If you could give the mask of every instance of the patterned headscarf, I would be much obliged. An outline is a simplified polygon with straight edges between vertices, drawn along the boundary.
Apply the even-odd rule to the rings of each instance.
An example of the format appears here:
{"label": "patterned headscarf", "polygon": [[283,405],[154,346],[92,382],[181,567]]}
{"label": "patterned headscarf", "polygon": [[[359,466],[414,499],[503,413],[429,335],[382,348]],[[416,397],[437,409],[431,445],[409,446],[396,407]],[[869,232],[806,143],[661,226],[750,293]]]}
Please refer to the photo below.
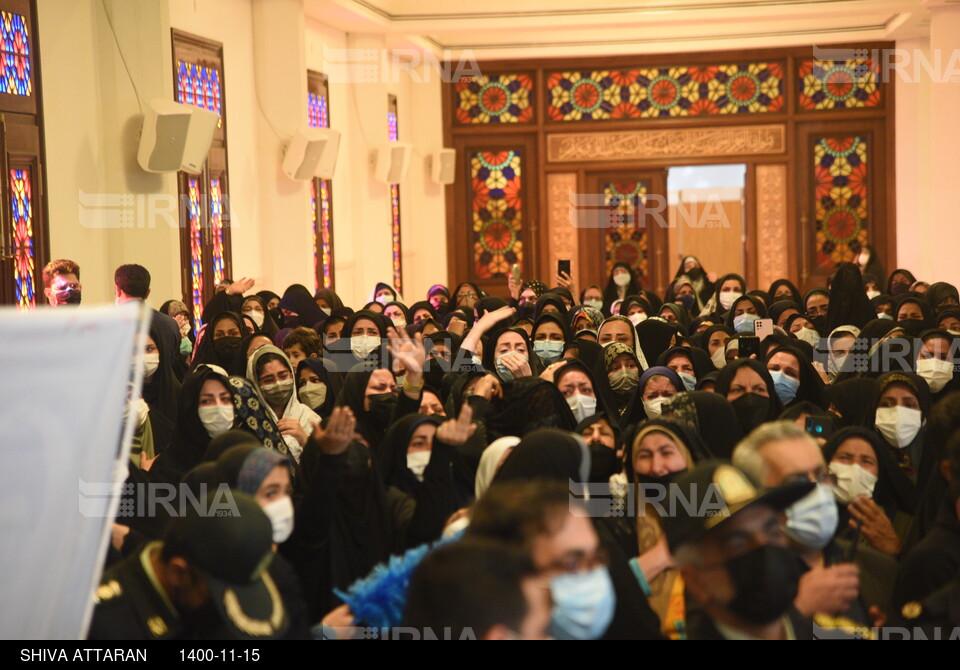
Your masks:
{"label": "patterned headscarf", "polygon": [[548,291],[548,287],[544,283],[538,280],[531,280],[523,284],[521,288],[521,293],[528,288],[532,289],[535,293],[538,298]]}
{"label": "patterned headscarf", "polygon": [[619,342],[615,342],[605,347],[603,352],[604,360],[604,369],[608,370],[618,356],[626,353],[636,360],[636,357],[633,349],[627,344]]}
{"label": "patterned headscarf", "polygon": [[236,417],[234,427],[247,431],[255,435],[260,442],[266,448],[284,455],[290,454],[288,448],[277,426],[269,416],[252,383],[243,377],[231,376],[228,380],[233,397]]}

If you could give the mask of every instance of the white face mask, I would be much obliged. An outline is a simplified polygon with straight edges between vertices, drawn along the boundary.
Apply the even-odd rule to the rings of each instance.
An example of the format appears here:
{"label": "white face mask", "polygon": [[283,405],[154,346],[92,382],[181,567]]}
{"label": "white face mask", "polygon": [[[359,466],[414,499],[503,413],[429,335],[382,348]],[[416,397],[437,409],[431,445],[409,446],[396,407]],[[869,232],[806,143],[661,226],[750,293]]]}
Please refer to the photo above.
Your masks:
{"label": "white face mask", "polygon": [[270,520],[273,528],[273,533],[272,538],[273,542],[278,544],[283,542],[290,537],[294,524],[294,509],[291,498],[288,495],[262,506],[262,510]]}
{"label": "white face mask", "polygon": [[616,285],[620,287],[624,287],[630,284],[630,274],[626,272],[622,272],[613,276],[613,280]]}
{"label": "white face mask", "polygon": [[834,493],[839,501],[844,504],[848,504],[857,497],[861,495],[871,498],[878,478],[858,464],[847,464],[832,462],[829,467],[830,472],[836,477],[837,482],[834,486]]}
{"label": "white face mask", "polygon": [[800,340],[806,342],[815,348],[819,345],[821,337],[817,331],[806,327],[803,327],[794,334]]}
{"label": "white face mask", "polygon": [[954,367],[950,362],[934,358],[920,359],[917,362],[917,374],[926,381],[932,393],[938,393],[953,377],[954,371]]}
{"label": "white face mask", "polygon": [[322,313],[329,317],[332,311],[330,308],[325,308],[321,307],[320,309]]}
{"label": "white face mask", "polygon": [[253,310],[243,313],[254,321],[258,328],[263,326],[264,320],[264,316],[263,312],[256,310]]}
{"label": "white face mask", "polygon": [[208,434],[213,438],[225,432],[231,428],[235,418],[233,405],[216,405],[198,408],[198,414],[201,421]]}
{"label": "white face mask", "polygon": [[658,397],[649,401],[644,400],[643,405],[646,411],[648,418],[656,418],[660,416],[662,412],[662,405],[665,399],[662,397]]}
{"label": "white face mask", "polygon": [[402,328],[407,325],[407,321],[401,316],[399,317],[392,317],[391,319],[393,323],[396,328]]}
{"label": "white face mask", "polygon": [[301,402],[311,408],[317,408],[323,405],[325,401],[327,392],[327,385],[321,382],[306,382],[298,391],[298,397]]}
{"label": "white face mask", "polygon": [[149,353],[144,355],[143,359],[144,363],[144,376],[147,378],[152,377],[157,371],[159,364],[159,353]]}
{"label": "white face mask", "polygon": [[865,292],[868,298],[868,299],[873,300],[872,299],[877,297],[882,294],[878,291],[874,290],[869,290]]}
{"label": "white face mask", "polygon": [[686,391],[691,392],[696,389],[697,378],[695,376],[688,373],[678,372],[678,376],[680,377]]}
{"label": "white face mask", "polygon": [[635,327],[648,318],[646,314],[641,312],[637,312],[633,314],[628,316],[628,318]]}
{"label": "white face mask", "polygon": [[742,293],[733,291],[735,292],[720,292],[718,299],[720,304],[723,309],[729,311],[734,302],[742,296]]}
{"label": "white face mask", "polygon": [[920,410],[899,406],[893,407],[881,407],[876,410],[875,425],[888,443],[902,449],[910,445],[916,437],[922,424],[922,414]]}
{"label": "white face mask", "polygon": [[718,347],[715,351],[711,356],[711,360],[713,363],[716,369],[721,370],[727,364],[725,347]]}
{"label": "white face mask", "polygon": [[424,473],[426,468],[429,463],[431,455],[431,451],[419,451],[408,453],[406,457],[407,463],[407,467],[413,474],[418,481],[422,482],[424,479]]}
{"label": "white face mask", "polygon": [[360,359],[364,359],[368,356],[380,346],[381,342],[380,338],[375,336],[360,335],[350,337],[351,349],[355,356]]}
{"label": "white face mask", "polygon": [[585,306],[590,307],[599,311],[602,309],[603,304],[602,300],[598,299],[593,299],[587,300],[584,303]]}
{"label": "white face mask", "polygon": [[812,548],[821,549],[829,543],[837,529],[839,518],[838,508],[831,487],[818,483],[811,492],[786,509],[787,522],[784,530],[787,536],[800,544]]}
{"label": "white face mask", "polygon": [[596,413],[597,399],[594,397],[587,396],[577,393],[567,398],[566,400],[572,411],[578,423],[582,422],[586,418],[592,416]]}

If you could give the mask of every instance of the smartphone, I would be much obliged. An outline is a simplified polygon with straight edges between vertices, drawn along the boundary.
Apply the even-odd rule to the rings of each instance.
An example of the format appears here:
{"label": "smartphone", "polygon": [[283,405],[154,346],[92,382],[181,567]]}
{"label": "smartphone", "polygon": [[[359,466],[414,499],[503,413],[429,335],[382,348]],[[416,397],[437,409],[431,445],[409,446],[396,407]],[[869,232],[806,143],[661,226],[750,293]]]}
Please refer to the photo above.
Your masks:
{"label": "smartphone", "polygon": [[521,282],[521,276],[520,267],[518,263],[514,263],[511,269],[512,277],[515,284],[519,285]]}
{"label": "smartphone", "polygon": [[773,334],[773,319],[765,318],[763,319],[759,319],[754,322],[754,326],[755,334],[761,342],[769,335]]}
{"label": "smartphone", "polygon": [[738,338],[738,358],[749,358],[752,354],[759,358],[760,350],[760,339],[756,336],[742,336]]}
{"label": "smartphone", "polygon": [[815,438],[821,438],[828,440],[832,435],[834,431],[834,425],[831,419],[823,417],[808,416],[805,421],[805,431]]}
{"label": "smartphone", "polygon": [[571,260],[558,260],[558,276],[563,276],[564,272],[569,278],[571,271]]}

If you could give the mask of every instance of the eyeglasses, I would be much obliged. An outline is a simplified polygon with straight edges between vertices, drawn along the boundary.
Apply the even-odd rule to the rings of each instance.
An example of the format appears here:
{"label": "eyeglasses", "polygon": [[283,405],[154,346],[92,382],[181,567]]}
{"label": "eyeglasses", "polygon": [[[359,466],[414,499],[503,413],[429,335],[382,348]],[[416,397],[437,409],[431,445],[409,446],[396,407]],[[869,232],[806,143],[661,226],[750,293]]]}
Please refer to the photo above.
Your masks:
{"label": "eyeglasses", "polygon": [[832,486],[837,484],[837,478],[831,471],[823,469],[808,473],[798,473],[789,477],[782,482],[782,485],[794,484],[800,482],[811,482],[820,484],[824,484]]}
{"label": "eyeglasses", "polygon": [[572,553],[556,560],[544,567],[544,572],[559,572],[566,573],[587,572],[599,566],[609,565],[609,556],[606,550],[601,547],[592,555],[587,555],[579,553]]}
{"label": "eyeglasses", "polygon": [[478,298],[477,294],[473,292],[468,292],[470,293],[458,293],[456,297],[457,297],[457,299],[474,298]]}

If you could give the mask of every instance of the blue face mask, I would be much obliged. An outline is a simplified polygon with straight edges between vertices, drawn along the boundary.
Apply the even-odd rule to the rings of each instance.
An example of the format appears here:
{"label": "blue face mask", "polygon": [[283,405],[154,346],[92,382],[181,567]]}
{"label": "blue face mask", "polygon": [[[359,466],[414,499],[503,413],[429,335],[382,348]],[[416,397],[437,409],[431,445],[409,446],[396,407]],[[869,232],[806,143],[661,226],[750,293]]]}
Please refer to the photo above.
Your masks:
{"label": "blue face mask", "polygon": [[554,604],[547,633],[556,639],[573,640],[591,640],[600,638],[606,631],[612,621],[616,604],[616,597],[610,575],[606,566],[601,565],[587,572],[569,573],[554,577],[551,581],[551,592]]}
{"label": "blue face mask", "polygon": [[687,373],[681,372],[677,372],[678,375],[683,383],[684,387],[686,391],[691,392],[695,390],[697,381],[696,377]]}
{"label": "blue face mask", "polygon": [[534,351],[545,364],[550,364],[559,360],[563,352],[564,342],[560,341],[552,341],[542,340],[533,342],[533,347]]}
{"label": "blue face mask", "polygon": [[692,312],[696,306],[696,300],[695,296],[687,294],[689,295],[680,296],[676,298],[676,302],[683,306],[686,310]]}
{"label": "blue face mask", "polygon": [[512,372],[502,363],[502,358],[515,352],[507,352],[496,357],[495,364],[496,369],[501,379],[506,382],[513,381],[515,378]]}
{"label": "blue face mask", "polygon": [[775,390],[782,403],[786,405],[793,401],[798,390],[800,381],[788,375],[781,371],[769,371],[774,383]]}
{"label": "blue face mask", "polygon": [[754,322],[760,318],[758,315],[754,314],[745,313],[734,318],[733,322],[734,328],[737,333],[754,333]]}

